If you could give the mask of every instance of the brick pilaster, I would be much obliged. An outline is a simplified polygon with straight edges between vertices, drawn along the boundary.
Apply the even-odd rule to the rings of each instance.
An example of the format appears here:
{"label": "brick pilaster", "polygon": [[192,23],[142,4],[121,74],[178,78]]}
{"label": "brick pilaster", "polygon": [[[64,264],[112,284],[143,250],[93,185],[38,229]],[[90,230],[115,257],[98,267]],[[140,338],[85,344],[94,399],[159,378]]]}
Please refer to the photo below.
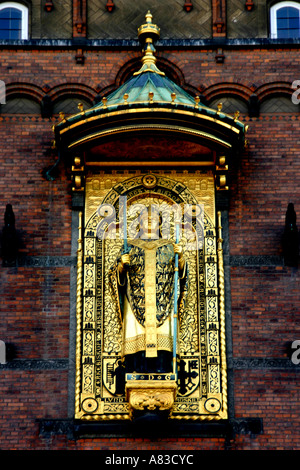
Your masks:
{"label": "brick pilaster", "polygon": [[226,0],[212,0],[212,6],[213,28],[213,37],[226,37]]}
{"label": "brick pilaster", "polygon": [[86,37],[87,33],[87,27],[86,23],[87,13],[87,0],[73,0],[73,37]]}

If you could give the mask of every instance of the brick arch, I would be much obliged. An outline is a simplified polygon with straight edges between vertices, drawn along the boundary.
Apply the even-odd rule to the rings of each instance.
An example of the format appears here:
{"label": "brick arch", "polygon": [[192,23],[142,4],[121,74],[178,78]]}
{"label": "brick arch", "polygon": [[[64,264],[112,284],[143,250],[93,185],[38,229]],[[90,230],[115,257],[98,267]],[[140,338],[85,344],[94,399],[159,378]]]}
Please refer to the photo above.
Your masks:
{"label": "brick arch", "polygon": [[224,82],[226,83],[216,84],[211,86],[203,90],[202,94],[209,103],[219,97],[224,96],[238,98],[247,103],[249,99],[253,92],[250,88],[244,85],[236,83],[228,83]]}
{"label": "brick arch", "polygon": [[266,84],[265,84],[257,88],[255,92],[260,102],[262,102],[269,98],[272,98],[276,96],[282,96],[289,97],[293,94],[294,90],[291,85],[293,85],[289,82],[274,82]]}
{"label": "brick arch", "polygon": [[[123,84],[130,78],[132,77],[133,73],[139,70],[141,66],[141,61],[140,57],[136,58],[133,58],[126,62],[119,70],[116,76],[115,83],[116,88],[120,87]],[[180,86],[183,86],[185,82],[183,74],[179,68],[167,59],[157,57],[157,61],[156,63],[159,69],[167,75],[173,81]]]}
{"label": "brick arch", "polygon": [[97,91],[91,87],[80,83],[76,83],[70,84],[61,84],[54,87],[50,89],[47,93],[51,99],[53,103],[61,99],[76,96],[80,99],[81,98],[87,101],[92,104],[97,94]]}
{"label": "brick arch", "polygon": [[296,107],[292,100],[292,95],[295,90],[291,88],[291,83],[283,82],[279,82],[275,83],[269,84],[260,87],[257,91],[260,107],[260,113],[298,113],[299,106]]}
{"label": "brick arch", "polygon": [[227,96],[222,95],[224,96],[220,96],[216,99],[209,102],[208,106],[213,109],[217,110],[218,108],[219,103],[222,104],[222,113],[228,114],[229,115],[233,115],[237,112],[244,114],[248,114],[249,110],[248,103],[247,103],[243,100],[242,100],[238,97],[230,95],[225,95]]}
{"label": "brick arch", "polygon": [[45,94],[40,87],[30,83],[13,82],[6,84],[6,99],[8,99],[21,96],[32,100],[40,104]]}

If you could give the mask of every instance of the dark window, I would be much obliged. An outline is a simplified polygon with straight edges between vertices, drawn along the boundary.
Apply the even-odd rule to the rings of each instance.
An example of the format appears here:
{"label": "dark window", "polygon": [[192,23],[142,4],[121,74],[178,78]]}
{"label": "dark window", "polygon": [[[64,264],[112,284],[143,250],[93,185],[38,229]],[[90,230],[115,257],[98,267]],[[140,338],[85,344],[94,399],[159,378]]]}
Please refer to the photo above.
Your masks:
{"label": "dark window", "polygon": [[0,11],[0,39],[22,39],[22,11],[15,8],[5,8]]}
{"label": "dark window", "polygon": [[277,22],[277,38],[298,38],[300,29],[300,9],[292,7],[283,7],[277,10],[277,14],[276,18]]}

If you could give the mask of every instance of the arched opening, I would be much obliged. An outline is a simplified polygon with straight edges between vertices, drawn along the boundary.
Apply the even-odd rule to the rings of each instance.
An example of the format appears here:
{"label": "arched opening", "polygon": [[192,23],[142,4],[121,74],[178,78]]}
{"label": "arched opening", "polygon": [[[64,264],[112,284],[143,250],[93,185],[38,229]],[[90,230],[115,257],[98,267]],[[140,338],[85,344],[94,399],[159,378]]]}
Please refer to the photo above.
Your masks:
{"label": "arched opening", "polygon": [[270,26],[271,38],[277,39],[300,38],[300,5],[298,2],[290,1],[284,1],[276,4],[271,7],[270,12]]}
{"label": "arched opening", "polygon": [[28,8],[20,3],[12,2],[5,2],[0,5],[0,39],[15,40],[24,40],[28,39]]}

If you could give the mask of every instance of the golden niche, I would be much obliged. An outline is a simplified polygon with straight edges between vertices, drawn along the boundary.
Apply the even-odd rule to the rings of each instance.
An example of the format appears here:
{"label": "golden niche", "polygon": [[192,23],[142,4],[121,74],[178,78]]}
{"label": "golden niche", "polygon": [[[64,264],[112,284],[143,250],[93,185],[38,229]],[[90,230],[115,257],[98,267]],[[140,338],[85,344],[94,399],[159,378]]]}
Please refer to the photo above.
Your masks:
{"label": "golden niche", "polygon": [[85,420],[116,420],[133,419],[138,414],[148,411],[168,414],[169,419],[215,420],[227,418],[227,405],[223,252],[220,214],[215,214],[215,179],[211,172],[173,172],[168,177],[162,172],[147,174],[121,172],[107,173],[103,171],[86,177],[85,209],[80,218],[78,254],[76,375],[76,403],[75,418]]}

